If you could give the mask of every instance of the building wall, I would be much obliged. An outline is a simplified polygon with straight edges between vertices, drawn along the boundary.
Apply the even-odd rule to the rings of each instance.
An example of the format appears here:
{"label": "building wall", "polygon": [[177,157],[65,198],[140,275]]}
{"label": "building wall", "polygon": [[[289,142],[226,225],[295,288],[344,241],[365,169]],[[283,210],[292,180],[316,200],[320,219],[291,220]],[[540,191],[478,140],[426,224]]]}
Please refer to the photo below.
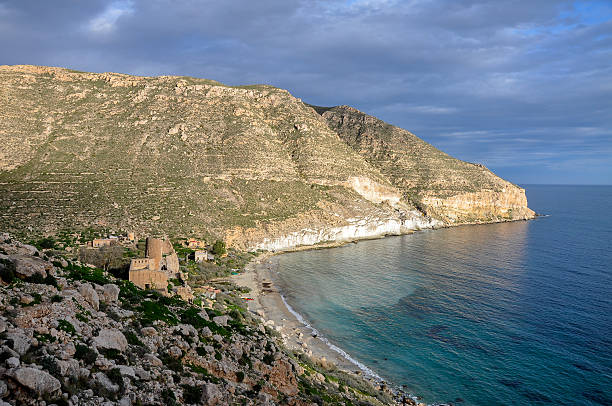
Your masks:
{"label": "building wall", "polygon": [[153,265],[152,261],[148,258],[136,258],[131,260],[130,265],[130,271],[135,270],[141,270],[145,269],[149,270],[153,270],[152,265]]}
{"label": "building wall", "polygon": [[153,271],[146,269],[144,270],[130,270],[129,275],[129,280],[137,286],[143,289],[147,288],[152,289],[166,290],[168,283],[168,276],[163,272]]}
{"label": "building wall", "polygon": [[196,251],[195,254],[195,261],[198,262],[203,262],[207,261],[208,253],[205,251]]}
{"label": "building wall", "polygon": [[105,246],[110,246],[113,241],[115,241],[116,240],[108,239],[94,239],[92,243],[92,246],[95,248],[99,248]]}
{"label": "building wall", "polygon": [[158,239],[150,237],[146,239],[146,243],[145,256],[153,260],[153,265],[152,269],[156,270],[160,269],[160,264],[162,257],[162,247],[163,243],[161,239]]}

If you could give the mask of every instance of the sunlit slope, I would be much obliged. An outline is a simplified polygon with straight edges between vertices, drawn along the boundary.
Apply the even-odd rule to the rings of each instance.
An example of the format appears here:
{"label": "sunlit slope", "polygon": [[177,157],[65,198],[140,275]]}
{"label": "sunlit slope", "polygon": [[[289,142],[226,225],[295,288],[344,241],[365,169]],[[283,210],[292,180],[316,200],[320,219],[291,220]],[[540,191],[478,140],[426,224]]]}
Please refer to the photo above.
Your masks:
{"label": "sunlit slope", "polygon": [[214,81],[185,77],[140,77],[110,73],[98,74],[35,66],[0,66],[0,228],[17,233],[44,233],[92,226],[149,233],[230,237],[237,246],[254,246],[257,239],[286,236],[292,232],[307,229],[323,238],[330,235],[316,230],[373,222],[404,221],[414,208],[450,223],[524,218],[529,214],[522,190],[502,180],[484,168],[453,159],[404,130],[391,126],[348,107],[333,108],[320,114],[284,90],[264,85],[232,87]]}

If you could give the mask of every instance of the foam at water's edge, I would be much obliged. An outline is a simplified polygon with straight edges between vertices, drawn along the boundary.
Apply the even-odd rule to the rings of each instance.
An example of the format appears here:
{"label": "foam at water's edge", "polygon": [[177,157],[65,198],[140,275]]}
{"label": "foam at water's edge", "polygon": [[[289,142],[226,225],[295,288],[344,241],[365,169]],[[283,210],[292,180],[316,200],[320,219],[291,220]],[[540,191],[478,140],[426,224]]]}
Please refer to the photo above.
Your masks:
{"label": "foam at water's edge", "polygon": [[358,361],[352,357],[346,352],[340,348],[333,344],[329,342],[329,340],[319,334],[319,332],[309,323],[304,319],[302,315],[297,312],[289,305],[284,296],[285,295],[280,294],[281,299],[288,310],[295,318],[307,328],[311,330],[314,335],[328,346],[329,348],[338,353],[344,358],[359,368],[365,375],[374,379],[380,382],[385,380],[381,377],[372,370],[365,365]]}

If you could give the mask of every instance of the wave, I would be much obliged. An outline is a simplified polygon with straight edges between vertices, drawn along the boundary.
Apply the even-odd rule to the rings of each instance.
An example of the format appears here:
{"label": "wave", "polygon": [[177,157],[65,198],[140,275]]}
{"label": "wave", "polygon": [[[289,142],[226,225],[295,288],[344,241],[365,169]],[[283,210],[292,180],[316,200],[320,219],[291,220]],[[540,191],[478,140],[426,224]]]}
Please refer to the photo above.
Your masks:
{"label": "wave", "polygon": [[326,338],[320,335],[317,329],[312,326],[309,322],[305,320],[303,316],[292,308],[288,303],[283,294],[280,294],[281,299],[288,310],[297,320],[307,328],[312,331],[313,336],[315,336],[327,345],[331,349],[339,354],[348,361],[358,367],[363,372],[365,376],[372,378],[378,382],[384,382],[383,378],[377,374],[371,369],[351,356],[345,351],[332,343]]}

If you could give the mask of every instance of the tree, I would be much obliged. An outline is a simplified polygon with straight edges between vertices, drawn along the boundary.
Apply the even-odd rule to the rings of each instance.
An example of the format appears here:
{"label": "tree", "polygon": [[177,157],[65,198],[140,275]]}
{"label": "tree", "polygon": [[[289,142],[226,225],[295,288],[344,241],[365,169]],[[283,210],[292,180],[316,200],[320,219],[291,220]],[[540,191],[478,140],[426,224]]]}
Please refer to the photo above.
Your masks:
{"label": "tree", "polygon": [[220,240],[217,240],[213,245],[212,249],[212,253],[216,256],[218,256],[222,255],[226,253],[226,246],[224,242]]}

